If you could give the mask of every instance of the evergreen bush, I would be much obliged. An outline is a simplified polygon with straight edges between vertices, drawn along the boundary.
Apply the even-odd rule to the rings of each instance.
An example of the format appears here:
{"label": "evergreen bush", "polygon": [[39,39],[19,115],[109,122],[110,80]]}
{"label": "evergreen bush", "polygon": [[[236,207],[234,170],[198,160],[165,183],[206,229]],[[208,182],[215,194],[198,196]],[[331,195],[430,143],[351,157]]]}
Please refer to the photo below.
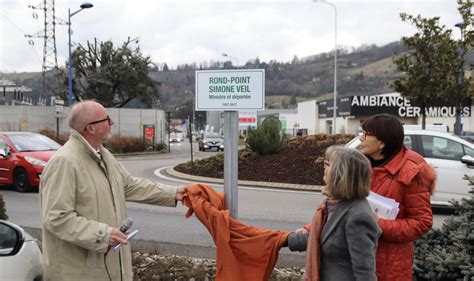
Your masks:
{"label": "evergreen bush", "polygon": [[284,137],[280,130],[280,124],[278,120],[269,119],[265,119],[257,129],[253,130],[249,130],[248,135],[246,142],[247,146],[254,152],[256,152],[261,155],[265,155],[274,153],[278,151],[282,146],[284,141]]}
{"label": "evergreen bush", "polygon": [[6,213],[5,203],[3,199],[3,197],[0,193],[0,219],[5,220],[9,219],[8,218],[8,217]]}
{"label": "evergreen bush", "polygon": [[470,194],[470,198],[459,201],[461,202],[453,201],[455,212],[458,216],[452,216],[447,218],[444,222],[441,230],[432,230],[420,239],[415,242],[414,276],[416,281],[430,281],[441,280],[445,281],[458,280],[474,280],[474,176],[469,177],[465,176],[471,187]]}

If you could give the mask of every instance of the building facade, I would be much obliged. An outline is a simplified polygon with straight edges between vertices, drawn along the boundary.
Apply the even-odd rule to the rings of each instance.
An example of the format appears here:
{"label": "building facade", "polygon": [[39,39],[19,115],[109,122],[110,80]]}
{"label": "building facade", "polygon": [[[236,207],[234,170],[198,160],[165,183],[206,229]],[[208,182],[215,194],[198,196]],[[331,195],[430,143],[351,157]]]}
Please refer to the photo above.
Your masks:
{"label": "building facade", "polygon": [[[336,133],[357,133],[360,129],[361,124],[370,116],[382,113],[387,113],[399,117],[402,122],[407,125],[421,124],[422,120],[421,107],[413,106],[408,98],[400,96],[399,92],[379,95],[342,97],[338,99],[336,121]],[[308,131],[313,131],[316,133],[329,133],[332,131],[333,115],[333,100],[326,97],[298,104],[298,109],[299,115],[306,116],[314,116],[316,125],[308,121],[301,124],[308,127]],[[426,117],[426,125],[444,125],[448,127],[449,132],[453,133],[456,119],[456,108],[454,104],[442,104],[431,106],[425,109]],[[474,117],[472,114],[473,108],[470,98],[463,102],[461,123],[463,131],[474,131]]]}

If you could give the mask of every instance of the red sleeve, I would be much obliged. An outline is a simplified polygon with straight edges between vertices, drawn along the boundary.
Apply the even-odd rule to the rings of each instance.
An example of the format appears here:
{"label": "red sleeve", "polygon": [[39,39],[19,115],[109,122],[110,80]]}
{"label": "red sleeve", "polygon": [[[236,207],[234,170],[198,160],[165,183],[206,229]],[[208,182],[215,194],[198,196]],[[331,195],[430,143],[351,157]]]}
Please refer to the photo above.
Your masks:
{"label": "red sleeve", "polygon": [[403,243],[414,241],[429,231],[432,225],[432,213],[430,201],[430,190],[428,186],[422,184],[415,179],[409,186],[403,186],[404,190],[403,200],[400,204],[404,204],[406,217],[393,220],[378,219],[378,224],[382,230],[382,234],[381,238],[387,241]]}

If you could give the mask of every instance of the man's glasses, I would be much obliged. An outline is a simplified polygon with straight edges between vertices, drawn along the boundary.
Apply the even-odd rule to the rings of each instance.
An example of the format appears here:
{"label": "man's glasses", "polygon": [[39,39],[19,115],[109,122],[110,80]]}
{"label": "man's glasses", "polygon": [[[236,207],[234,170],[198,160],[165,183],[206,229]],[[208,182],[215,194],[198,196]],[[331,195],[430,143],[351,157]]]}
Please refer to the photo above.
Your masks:
{"label": "man's glasses", "polygon": [[92,125],[100,123],[106,121],[108,121],[108,124],[111,125],[112,125],[112,121],[110,117],[108,115],[106,118],[96,121],[90,123],[86,125],[86,128],[85,126],[84,131],[86,131],[87,127],[90,125]]}
{"label": "man's glasses", "polygon": [[374,136],[374,134],[368,133],[364,131],[360,133],[359,134],[359,138],[361,141],[365,141],[366,140],[366,136]]}
{"label": "man's glasses", "polygon": [[326,168],[330,166],[330,161],[326,159],[326,160],[323,161],[324,167]]}

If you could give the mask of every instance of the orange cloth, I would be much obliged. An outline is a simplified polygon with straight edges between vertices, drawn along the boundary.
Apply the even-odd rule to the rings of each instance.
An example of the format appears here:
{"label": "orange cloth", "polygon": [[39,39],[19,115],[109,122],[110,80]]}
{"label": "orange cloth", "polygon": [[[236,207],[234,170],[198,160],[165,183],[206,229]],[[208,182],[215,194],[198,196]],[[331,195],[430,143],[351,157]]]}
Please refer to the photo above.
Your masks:
{"label": "orange cloth", "polygon": [[309,280],[314,281],[319,281],[320,263],[320,255],[321,257],[320,248],[320,237],[325,223],[328,215],[326,205],[326,200],[323,200],[317,208],[316,212],[313,217],[310,230],[312,230],[309,234],[307,250],[306,261],[306,268],[305,281]]}
{"label": "orange cloth", "polygon": [[216,281],[253,281],[268,280],[277,261],[279,249],[287,242],[288,231],[274,231],[262,228],[244,225],[237,220],[231,218],[224,199],[224,193],[215,191],[209,186],[201,184],[196,184],[187,186],[187,191],[182,203],[189,208],[186,217],[189,218],[194,212],[196,216],[204,225],[210,233],[217,247],[216,262]]}

